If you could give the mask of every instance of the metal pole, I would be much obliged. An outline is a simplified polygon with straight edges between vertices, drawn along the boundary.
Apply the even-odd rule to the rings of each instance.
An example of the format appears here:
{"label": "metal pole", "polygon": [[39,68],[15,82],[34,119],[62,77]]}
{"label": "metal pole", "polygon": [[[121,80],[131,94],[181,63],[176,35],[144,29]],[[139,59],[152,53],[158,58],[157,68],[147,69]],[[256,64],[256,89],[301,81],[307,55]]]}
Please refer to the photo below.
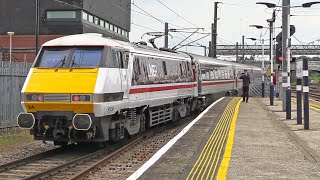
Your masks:
{"label": "metal pole", "polygon": [[[263,72],[262,77],[262,98],[264,98],[265,94],[265,81],[264,83],[265,76]],[[264,39],[262,39],[262,68],[264,69],[265,66],[264,61]]]}
{"label": "metal pole", "polygon": [[36,55],[38,54],[38,50],[39,44],[38,45],[39,41],[39,13],[40,15],[39,8],[39,0],[36,0],[36,18],[35,33],[35,37],[36,35],[35,42],[36,40],[35,45],[36,43],[35,51]]}
{"label": "metal pole", "polygon": [[9,35],[10,39],[10,65],[12,61],[12,34]]}
{"label": "metal pole", "polygon": [[242,36],[242,57],[243,59],[242,60],[244,64],[245,58],[244,45],[245,41],[244,43],[245,37],[246,36]]}
{"label": "metal pole", "polygon": [[217,24],[218,16],[217,18],[218,8],[218,3],[220,2],[215,2],[214,5],[214,22],[212,38],[213,48],[212,55],[213,53],[213,58],[216,58],[217,56],[217,51],[216,53],[217,47]]}
{"label": "metal pole", "polygon": [[204,49],[204,55],[206,58],[207,54],[207,47],[206,46],[202,46]]}
{"label": "metal pole", "polygon": [[237,41],[236,46],[236,62],[240,61],[239,60],[239,43]]}
{"label": "metal pole", "polygon": [[290,64],[291,60],[291,53],[290,49],[291,45],[290,30],[290,0],[288,0],[288,4],[287,10],[288,8],[287,19],[288,23],[287,24],[287,35],[288,35],[286,40],[287,42],[287,54],[286,52],[287,59],[286,57],[287,63],[287,72],[288,76],[287,81],[286,100],[287,101],[286,106],[287,104],[286,111],[286,119],[291,119],[291,77],[291,73],[290,68],[291,68]]}
{"label": "metal pole", "polygon": [[301,77],[297,77],[296,93],[297,99],[297,124],[302,124],[302,91],[301,93],[302,87],[302,81]]}
{"label": "metal pole", "polygon": [[214,28],[214,23],[212,23],[211,26],[212,30],[211,31],[212,34],[211,37],[212,35],[211,40],[211,57],[214,57],[214,49],[215,45],[214,38],[214,32],[215,34],[214,30],[215,26]]}
{"label": "metal pole", "polygon": [[286,111],[287,107],[287,97],[286,99],[287,93],[287,84],[288,80],[287,67],[288,67],[287,62],[287,48],[288,30],[288,24],[290,23],[288,23],[289,5],[289,0],[283,0],[282,9],[282,29],[283,27],[282,36],[282,55],[283,59],[282,64],[282,88],[283,92],[282,105],[283,111]]}
{"label": "metal pole", "polygon": [[165,46],[163,47],[168,48],[168,45],[169,33],[168,34],[169,30],[168,24],[166,21],[165,26]]}
{"label": "metal pole", "polygon": [[274,87],[273,76],[276,75],[272,72],[274,72],[274,68],[273,65],[274,67],[273,58],[274,60],[273,53],[273,41],[274,35],[273,24],[275,21],[275,9],[273,12],[272,20],[270,22],[270,46],[269,44],[270,50],[270,64],[271,68],[270,85],[270,104],[271,106],[274,105]]}
{"label": "metal pole", "polygon": [[209,52],[208,57],[212,57],[212,43],[213,42],[209,41]]}
{"label": "metal pole", "polygon": [[308,61],[305,57],[303,60],[303,85],[304,103],[304,128],[305,130],[309,130],[309,84],[309,80],[308,75],[309,77],[308,65]]}

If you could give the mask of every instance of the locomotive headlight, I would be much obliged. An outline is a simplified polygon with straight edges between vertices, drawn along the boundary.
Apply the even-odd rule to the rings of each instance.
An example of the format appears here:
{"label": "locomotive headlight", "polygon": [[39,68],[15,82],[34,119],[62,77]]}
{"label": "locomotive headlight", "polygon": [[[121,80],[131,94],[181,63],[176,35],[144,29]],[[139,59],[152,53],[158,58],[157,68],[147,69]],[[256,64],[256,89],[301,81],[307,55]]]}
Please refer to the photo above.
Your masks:
{"label": "locomotive headlight", "polygon": [[36,102],[43,102],[43,94],[26,94],[25,97],[25,101]]}
{"label": "locomotive headlight", "polygon": [[91,95],[82,95],[75,94],[71,95],[71,98],[72,102],[91,102],[92,100]]}

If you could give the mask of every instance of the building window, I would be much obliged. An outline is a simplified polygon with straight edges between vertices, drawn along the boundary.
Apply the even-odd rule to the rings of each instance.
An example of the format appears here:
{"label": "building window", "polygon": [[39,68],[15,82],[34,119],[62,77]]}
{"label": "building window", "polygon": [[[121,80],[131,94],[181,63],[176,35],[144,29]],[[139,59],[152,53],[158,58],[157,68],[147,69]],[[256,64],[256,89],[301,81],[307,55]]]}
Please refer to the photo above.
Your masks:
{"label": "building window", "polygon": [[93,23],[93,16],[91,15],[89,15],[89,19],[88,17],[89,22]]}
{"label": "building window", "polygon": [[110,30],[109,24],[106,20],[105,22],[105,28],[109,30]]}
{"label": "building window", "polygon": [[88,20],[88,14],[86,12],[82,11],[82,19],[84,20]]}
{"label": "building window", "polygon": [[104,28],[105,26],[105,25],[104,22],[105,24],[104,20],[100,19],[100,26]]}
{"label": "building window", "polygon": [[[114,25],[103,19],[93,15],[85,11],[82,11],[82,19],[85,21],[90,21],[88,22],[93,23],[102,27],[103,28],[107,29],[116,33],[123,36],[128,37],[129,35],[127,31],[121,28]],[[70,11],[75,13],[74,18],[76,18],[76,11]],[[58,11],[61,12],[63,11]],[[69,19],[70,21],[70,18]]]}
{"label": "building window", "polygon": [[47,11],[47,19],[75,19],[76,17],[76,11]]}
{"label": "building window", "polygon": [[99,25],[99,18],[98,17],[94,17],[94,23],[98,25]]}

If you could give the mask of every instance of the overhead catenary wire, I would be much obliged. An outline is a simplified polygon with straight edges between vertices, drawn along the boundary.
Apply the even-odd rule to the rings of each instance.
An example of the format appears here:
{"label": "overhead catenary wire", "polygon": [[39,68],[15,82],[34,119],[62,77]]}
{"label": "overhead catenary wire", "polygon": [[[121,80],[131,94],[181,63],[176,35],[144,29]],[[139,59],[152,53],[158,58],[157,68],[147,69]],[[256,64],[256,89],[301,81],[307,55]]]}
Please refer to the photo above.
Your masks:
{"label": "overhead catenary wire", "polygon": [[[145,10],[143,9],[139,6],[135,4],[134,3],[133,1],[132,5],[133,5],[137,8],[143,12],[143,13],[136,11],[136,12],[145,16],[151,17],[152,18],[163,24],[165,24],[166,21],[163,20],[152,15]],[[168,23],[169,25],[177,27],[182,29],[186,29],[182,27],[169,22]],[[180,32],[178,32],[180,35],[186,38],[187,36],[184,35]],[[198,43],[197,43],[195,44],[202,45]]]}
{"label": "overhead catenary wire", "polygon": [[165,7],[176,15],[180,18],[184,20],[190,24],[198,28],[200,28],[198,26],[188,20],[177,13],[162,2],[159,0],[155,0],[157,1]]}

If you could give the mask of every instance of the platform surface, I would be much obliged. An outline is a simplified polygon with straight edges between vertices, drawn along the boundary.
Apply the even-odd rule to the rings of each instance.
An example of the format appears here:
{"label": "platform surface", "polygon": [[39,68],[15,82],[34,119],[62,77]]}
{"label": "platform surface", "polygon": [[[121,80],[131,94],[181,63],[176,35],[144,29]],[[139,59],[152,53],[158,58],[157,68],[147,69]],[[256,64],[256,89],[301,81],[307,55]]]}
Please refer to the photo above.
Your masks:
{"label": "platform surface", "polygon": [[[320,179],[320,110],[314,108],[310,110],[310,131],[303,130],[303,125],[296,125],[296,118],[295,103],[293,102],[292,120],[285,120],[285,113],[281,111],[282,106],[280,101],[276,101],[274,106],[269,106],[269,99],[265,98],[250,98],[249,103],[241,103],[236,117],[234,132],[234,137],[231,138],[230,132],[233,130],[229,124],[227,137],[218,147],[222,151],[212,148],[213,153],[207,155],[203,157],[201,155],[206,149],[207,144],[210,142],[210,138],[217,130],[221,121],[225,121],[223,116],[234,99],[230,98],[226,98],[213,107],[180,139],[153,165],[138,179],[243,179]],[[217,155],[217,160],[209,162],[202,167],[198,162],[201,158],[205,159],[207,156],[212,157]],[[191,172],[195,169],[204,169],[212,164],[215,172]],[[226,153],[229,148],[231,156]],[[228,111],[229,114],[237,112]],[[231,118],[227,123],[231,123]]]}
{"label": "platform surface", "polygon": [[[250,99],[249,103],[242,103],[239,113],[230,165],[228,170],[227,179],[310,179],[320,179],[320,169],[318,164],[309,160],[306,156],[306,152],[302,152],[301,148],[309,148],[298,143],[305,140],[294,137],[296,128],[289,129],[286,125],[291,123],[284,123],[281,116],[285,115],[281,110],[282,106],[277,101],[275,106],[266,106],[268,103],[268,99]],[[320,144],[320,136],[318,136],[318,140],[317,144]],[[310,119],[314,119],[315,117],[310,117]],[[294,120],[290,120],[292,124]]]}

